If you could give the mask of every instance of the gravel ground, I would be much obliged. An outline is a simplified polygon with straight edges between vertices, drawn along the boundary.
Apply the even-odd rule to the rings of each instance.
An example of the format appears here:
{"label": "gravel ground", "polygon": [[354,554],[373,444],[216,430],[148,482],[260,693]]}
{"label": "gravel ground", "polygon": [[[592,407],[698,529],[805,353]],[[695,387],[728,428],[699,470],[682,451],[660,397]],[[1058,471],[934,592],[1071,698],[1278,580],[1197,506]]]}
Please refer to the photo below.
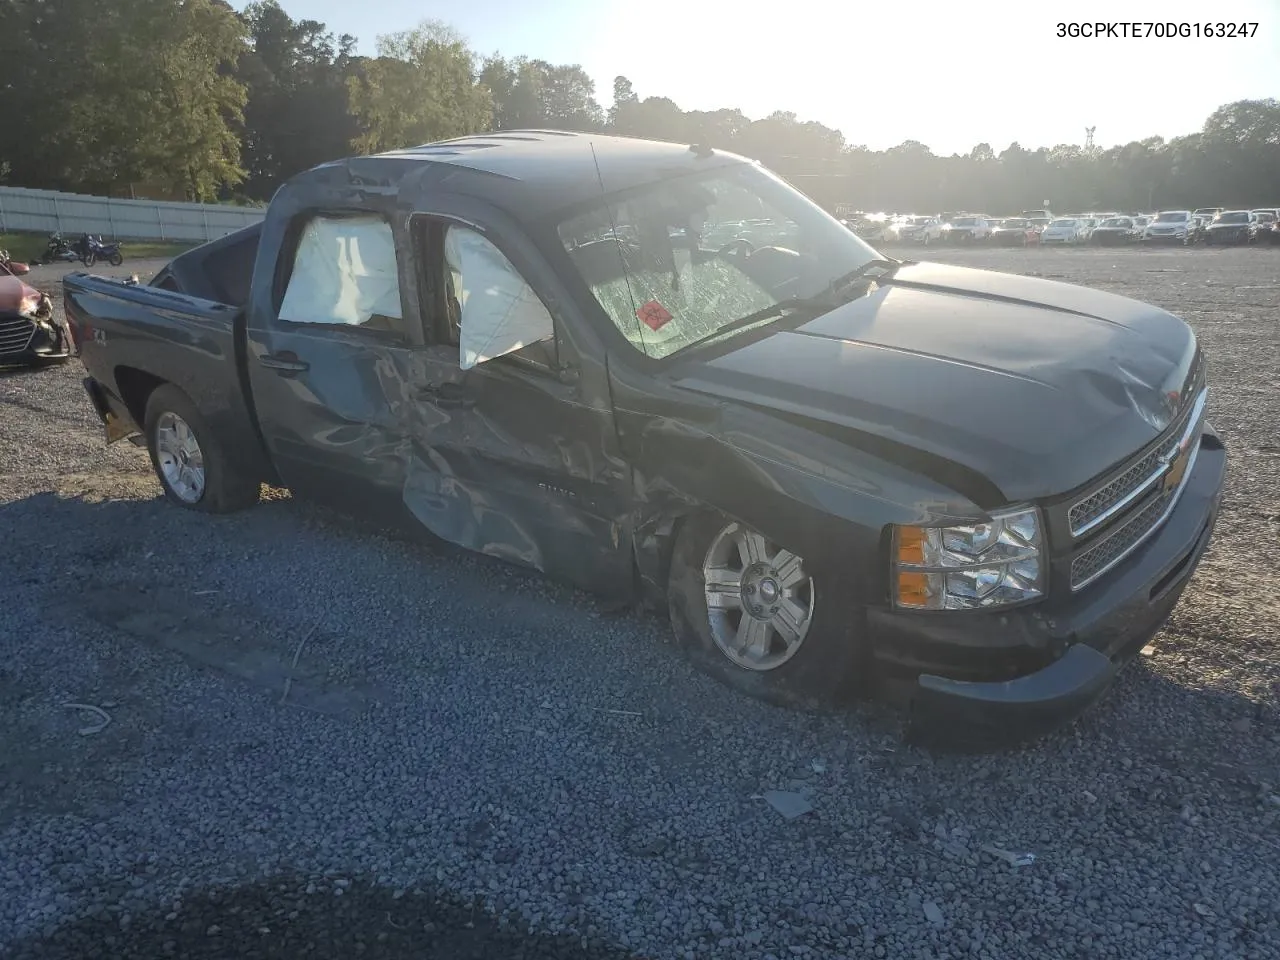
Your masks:
{"label": "gravel ground", "polygon": [[[929,753],[900,743],[900,716],[876,705],[805,715],[752,702],[690,670],[656,618],[604,612],[590,599],[488,560],[379,534],[281,496],[233,518],[204,518],[165,505],[139,448],[103,445],[73,365],[0,374],[0,731],[0,955],[15,957],[301,956],[426,957],[1274,957],[1280,954],[1280,590],[1280,249],[1216,251],[938,251],[933,258],[1095,285],[1173,308],[1195,326],[1211,359],[1211,418],[1230,446],[1229,490],[1214,546],[1167,627],[1103,701],[1072,727],[1025,751],[975,757]],[[806,792],[814,811],[786,821],[758,797],[772,788]],[[1035,863],[1016,867],[984,847],[1036,854]],[[103,730],[98,717],[65,704],[93,704],[111,718]]]}

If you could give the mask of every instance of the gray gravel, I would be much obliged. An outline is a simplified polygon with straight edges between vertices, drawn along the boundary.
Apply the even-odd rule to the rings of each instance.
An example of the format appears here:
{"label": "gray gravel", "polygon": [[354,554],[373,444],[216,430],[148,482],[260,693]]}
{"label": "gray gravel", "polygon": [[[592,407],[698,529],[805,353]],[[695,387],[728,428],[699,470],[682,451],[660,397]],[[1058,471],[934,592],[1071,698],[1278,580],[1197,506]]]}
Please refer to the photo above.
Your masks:
{"label": "gray gravel", "polygon": [[[1170,623],[1107,698],[1071,728],[1023,752],[977,757],[935,755],[901,744],[899,715],[876,705],[805,715],[754,703],[690,670],[656,618],[608,614],[588,598],[488,560],[373,532],[281,495],[233,518],[196,517],[163,503],[141,449],[102,445],[74,365],[0,375],[0,956],[293,956],[572,957],[1275,957],[1280,951],[1280,590],[1280,250],[1145,251],[938,251],[936,258],[1093,284],[1172,307],[1196,325],[1212,362],[1211,417],[1230,445],[1230,487],[1215,545]],[[787,821],[760,797],[770,789],[802,792],[814,811]],[[1019,868],[984,847],[1037,856]],[[99,706],[111,722],[94,734],[101,719],[64,703]]]}

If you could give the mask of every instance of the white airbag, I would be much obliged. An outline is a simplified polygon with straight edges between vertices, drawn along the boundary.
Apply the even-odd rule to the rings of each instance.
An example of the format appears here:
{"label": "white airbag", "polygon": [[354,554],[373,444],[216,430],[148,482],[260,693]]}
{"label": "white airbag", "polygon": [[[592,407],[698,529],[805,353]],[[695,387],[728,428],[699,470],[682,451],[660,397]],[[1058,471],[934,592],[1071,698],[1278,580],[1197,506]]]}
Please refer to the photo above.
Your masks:
{"label": "white airbag", "polygon": [[537,295],[498,249],[476,231],[454,227],[447,230],[445,246],[446,263],[452,274],[454,290],[461,307],[460,366],[464,370],[537,342],[554,338],[554,324],[551,316]]}
{"label": "white airbag", "polygon": [[401,320],[401,308],[394,240],[390,225],[379,217],[352,217],[348,218],[317,218],[308,223],[299,244],[292,273],[279,313],[281,321],[302,323],[365,324],[374,314]]}

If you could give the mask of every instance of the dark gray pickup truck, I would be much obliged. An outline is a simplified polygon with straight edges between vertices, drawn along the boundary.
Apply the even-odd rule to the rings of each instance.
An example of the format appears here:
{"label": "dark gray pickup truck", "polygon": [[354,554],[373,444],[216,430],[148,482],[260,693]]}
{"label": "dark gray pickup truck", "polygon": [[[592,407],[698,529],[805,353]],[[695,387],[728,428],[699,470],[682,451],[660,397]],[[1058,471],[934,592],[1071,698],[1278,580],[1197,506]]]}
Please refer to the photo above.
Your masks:
{"label": "dark gray pickup truck", "polygon": [[534,130],[477,136],[323,165],[284,184],[260,224],[177,257],[146,286],[77,274],[65,279],[65,306],[109,442],[142,433],[167,497],[188,508],[223,512],[252,505],[265,481],[383,520],[420,524],[436,536],[622,600],[655,600],[668,610],[676,635],[697,664],[749,693],[785,702],[817,702],[875,679],[877,691],[909,692],[918,727],[973,739],[1033,735],[1063,722],[1095,698],[1171,612],[1210,541],[1224,480],[1225,447],[1205,419],[1205,370],[1194,333],[1180,318],[1143,303],[1077,286],[976,270],[886,259],[801,194],[751,160],[699,147]]}

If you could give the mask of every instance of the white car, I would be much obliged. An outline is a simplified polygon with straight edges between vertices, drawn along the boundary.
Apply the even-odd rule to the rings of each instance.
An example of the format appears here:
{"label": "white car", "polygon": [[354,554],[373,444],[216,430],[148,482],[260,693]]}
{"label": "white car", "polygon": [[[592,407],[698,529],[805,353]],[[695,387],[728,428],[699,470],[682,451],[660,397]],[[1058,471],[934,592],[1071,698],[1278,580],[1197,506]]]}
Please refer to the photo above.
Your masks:
{"label": "white car", "polygon": [[1050,221],[1041,234],[1040,241],[1042,245],[1073,245],[1082,243],[1086,238],[1085,229],[1081,222],[1075,219],[1061,218]]}
{"label": "white car", "polygon": [[974,216],[962,216],[955,218],[949,222],[942,225],[943,237],[946,241],[963,243],[984,241],[990,238],[993,227],[985,218]]}
{"label": "white car", "polygon": [[1141,242],[1170,242],[1185,243],[1192,224],[1192,212],[1188,210],[1160,211],[1153,220],[1143,230]]}
{"label": "white car", "polygon": [[894,226],[894,234],[901,242],[919,243],[927,246],[941,239],[942,235],[942,224],[936,217],[922,216],[907,217]]}

